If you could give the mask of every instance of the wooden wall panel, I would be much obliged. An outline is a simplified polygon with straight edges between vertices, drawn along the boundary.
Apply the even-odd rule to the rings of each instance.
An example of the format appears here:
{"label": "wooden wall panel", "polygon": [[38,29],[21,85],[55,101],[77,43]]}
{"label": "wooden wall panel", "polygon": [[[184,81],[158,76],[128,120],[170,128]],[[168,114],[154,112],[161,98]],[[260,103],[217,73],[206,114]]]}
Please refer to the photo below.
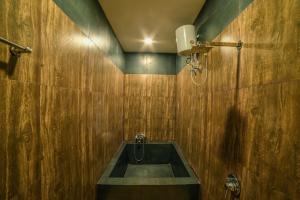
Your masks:
{"label": "wooden wall panel", "polygon": [[0,91],[0,97],[2,98],[2,102],[0,105],[0,131],[1,129],[0,135],[1,139],[0,152],[0,160],[1,158],[0,167],[0,193],[0,197],[3,198],[4,198],[4,194],[6,193],[6,179],[7,175],[6,171],[7,159],[6,153],[7,141],[7,137],[6,118],[7,115],[6,104],[8,98],[7,95],[7,82],[6,80],[2,80],[0,79],[1,90]]}
{"label": "wooden wall panel", "polygon": [[3,1],[0,5],[0,35],[18,43],[30,46],[34,49],[31,54],[23,55],[19,58],[13,70],[10,55],[7,46],[0,44],[0,96],[1,100],[0,109],[0,135],[1,139],[0,152],[0,199],[93,199],[95,186],[112,155],[122,142],[123,134],[123,88],[124,74],[89,40],[51,0],[41,1],[17,1]]}
{"label": "wooden wall panel", "polygon": [[300,195],[299,151],[300,143],[299,126],[300,112],[300,56],[297,50],[299,43],[299,20],[295,17],[300,10],[296,0],[281,1],[277,0],[256,0],[243,11],[215,40],[225,42],[242,40],[244,44],[241,54],[239,66],[236,48],[215,48],[208,54],[209,70],[207,82],[198,88],[190,80],[189,68],[185,67],[177,76],[176,119],[176,130],[175,139],[181,147],[185,155],[201,181],[203,194],[203,199],[225,199],[224,180],[229,173],[236,173],[241,182],[242,188],[240,199],[299,199]]}
{"label": "wooden wall panel", "polygon": [[125,140],[133,140],[136,133],[141,132],[145,133],[149,141],[174,140],[175,122],[175,100],[176,76],[172,75],[133,75],[129,74],[125,76],[124,118],[124,136]]}
{"label": "wooden wall panel", "polygon": [[7,113],[4,119],[6,132],[1,137],[6,141],[5,148],[6,164],[2,170],[6,172],[4,185],[6,185],[6,190],[4,194],[7,193],[7,198],[14,198],[25,199],[33,197],[35,198],[39,198],[41,193],[40,186],[41,177],[40,172],[40,159],[41,155],[40,148],[39,121],[39,117],[38,113],[39,107],[39,89],[38,85],[30,83],[25,83],[23,84],[13,80],[7,82],[6,94],[5,109]]}

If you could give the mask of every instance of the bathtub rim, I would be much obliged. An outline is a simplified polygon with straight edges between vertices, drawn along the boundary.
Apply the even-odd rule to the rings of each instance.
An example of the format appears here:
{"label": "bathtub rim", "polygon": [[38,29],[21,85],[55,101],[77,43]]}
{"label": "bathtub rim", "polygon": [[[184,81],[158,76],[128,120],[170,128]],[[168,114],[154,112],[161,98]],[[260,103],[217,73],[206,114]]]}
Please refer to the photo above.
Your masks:
{"label": "bathtub rim", "polygon": [[112,172],[120,156],[127,144],[133,144],[133,142],[122,142],[122,143],[113,157],[106,168],[103,174],[97,183],[97,185],[150,185],[148,186],[155,185],[200,185],[200,182],[194,172],[185,159],[181,151],[176,142],[172,141],[169,141],[165,142],[150,142],[146,144],[172,144],[175,149],[189,175],[189,177],[169,177],[155,178],[125,177],[109,177]]}

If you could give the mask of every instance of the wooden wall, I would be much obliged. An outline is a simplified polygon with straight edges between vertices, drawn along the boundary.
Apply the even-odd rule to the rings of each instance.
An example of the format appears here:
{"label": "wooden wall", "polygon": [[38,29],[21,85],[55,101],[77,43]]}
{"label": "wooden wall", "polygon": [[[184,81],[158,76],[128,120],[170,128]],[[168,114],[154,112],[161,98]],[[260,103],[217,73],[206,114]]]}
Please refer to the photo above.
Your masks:
{"label": "wooden wall", "polygon": [[14,64],[16,60],[11,58],[7,46],[0,44],[0,142],[0,199],[93,199],[95,185],[107,163],[122,141],[123,129],[123,73],[108,59],[97,48],[69,19],[51,0],[33,0],[29,1],[19,0],[0,2],[0,36],[4,37],[21,44],[27,45],[33,48],[32,54],[24,55]]}
{"label": "wooden wall", "polygon": [[176,75],[153,75],[127,74],[125,77],[124,117],[124,136],[125,140],[133,140],[136,133],[141,132],[145,133],[148,140],[153,141],[174,140],[175,122],[175,97]]}
{"label": "wooden wall", "polygon": [[241,199],[297,199],[300,194],[300,131],[300,72],[299,39],[300,33],[297,0],[256,0],[215,39],[215,41],[236,41],[241,40],[245,43],[238,65],[236,49],[214,48],[209,55],[209,74],[207,82],[201,88],[191,84],[188,68],[184,68],[177,77],[161,75],[126,75],[123,85],[124,75],[67,17],[51,0],[37,1],[14,0],[0,2],[0,35],[8,39],[33,47],[33,53],[16,60],[11,58],[7,47],[0,44],[0,186],[0,199],[93,199],[95,184],[122,140],[123,125],[125,139],[131,140],[137,132],[144,132],[150,140],[169,140],[176,139],[201,181],[204,199],[224,199],[224,179],[228,173],[235,172],[240,179],[242,186]]}
{"label": "wooden wall", "polygon": [[300,34],[299,15],[300,11],[296,0],[256,0],[243,12],[217,37],[214,41],[235,41],[242,40],[245,44],[242,50],[239,63],[236,48],[214,48],[209,55],[209,72],[207,81],[202,87],[197,87],[192,84],[190,79],[189,68],[185,67],[177,76],[176,134],[175,138],[183,150],[185,155],[201,181],[203,193],[203,199],[208,200],[225,199],[224,180],[229,173],[236,173],[241,182],[242,188],[240,199],[245,200],[256,199],[267,200],[299,199],[300,195],[300,107],[300,61],[299,40]]}

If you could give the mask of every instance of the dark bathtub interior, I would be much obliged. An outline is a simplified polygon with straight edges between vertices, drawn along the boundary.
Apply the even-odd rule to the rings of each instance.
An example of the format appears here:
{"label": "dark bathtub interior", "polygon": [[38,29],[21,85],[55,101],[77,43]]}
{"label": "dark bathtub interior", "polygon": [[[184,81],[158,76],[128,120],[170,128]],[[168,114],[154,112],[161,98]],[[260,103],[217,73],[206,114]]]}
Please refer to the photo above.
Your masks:
{"label": "dark bathtub interior", "polygon": [[[189,174],[185,167],[176,150],[172,144],[144,144],[144,155],[143,152],[143,146],[139,145],[135,146],[136,150],[134,157],[134,144],[127,144],[122,152],[119,157],[112,171],[108,177],[117,178],[125,177],[123,178],[138,177],[152,178],[165,177],[189,177]],[[139,158],[143,158],[142,162],[136,162],[135,156]]]}
{"label": "dark bathtub interior", "polygon": [[103,200],[117,200],[121,199],[136,200],[154,200],[152,199],[161,200],[168,199],[185,200],[198,200],[200,191],[200,183],[190,167],[188,165],[176,143],[172,142],[168,142],[164,143],[150,143],[144,144],[144,151],[143,148],[143,144],[135,145],[131,143],[123,143],[112,159],[104,173],[98,182],[97,187],[96,199]]}

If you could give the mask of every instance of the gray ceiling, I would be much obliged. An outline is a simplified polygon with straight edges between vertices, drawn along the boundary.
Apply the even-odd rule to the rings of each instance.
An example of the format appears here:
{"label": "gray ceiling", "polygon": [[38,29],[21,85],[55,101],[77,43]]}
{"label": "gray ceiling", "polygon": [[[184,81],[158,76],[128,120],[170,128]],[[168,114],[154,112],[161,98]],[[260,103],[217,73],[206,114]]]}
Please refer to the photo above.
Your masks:
{"label": "gray ceiling", "polygon": [[[102,7],[117,36],[120,41],[122,46],[126,52],[155,52],[174,53],[176,52],[175,31],[177,27],[186,24],[192,24],[203,6],[205,0],[99,0]],[[146,37],[153,37],[154,43],[151,47],[143,45],[143,39]]]}

